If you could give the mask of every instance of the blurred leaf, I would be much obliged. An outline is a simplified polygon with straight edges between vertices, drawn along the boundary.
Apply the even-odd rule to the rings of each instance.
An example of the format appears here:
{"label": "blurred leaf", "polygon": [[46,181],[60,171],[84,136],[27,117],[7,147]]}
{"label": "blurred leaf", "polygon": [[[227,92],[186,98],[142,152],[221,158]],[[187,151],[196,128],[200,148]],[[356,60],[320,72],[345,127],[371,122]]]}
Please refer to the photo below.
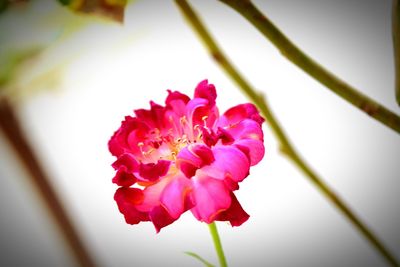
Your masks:
{"label": "blurred leaf", "polygon": [[30,0],[16,0],[12,1],[8,0],[0,0],[0,14],[7,10],[7,7],[8,9],[10,5],[23,4],[29,1]]}
{"label": "blurred leaf", "polygon": [[210,267],[216,267],[210,263],[197,254],[192,252],[183,252],[186,254],[190,256],[195,258],[203,263],[205,266]]}
{"label": "blurred leaf", "polygon": [[4,61],[0,66],[0,89],[3,88],[14,79],[17,72],[22,64],[24,64],[29,61],[34,59],[36,57],[42,52],[43,48],[37,47],[33,47],[35,48],[30,48],[25,50],[12,53],[8,54],[4,59]]}
{"label": "blurred leaf", "polygon": [[123,22],[124,16],[124,11],[127,1],[128,0],[58,0],[62,5],[66,5],[72,10],[79,13],[87,14],[91,14],[99,16],[108,18],[118,22]]}
{"label": "blurred leaf", "polygon": [[8,0],[0,0],[0,14],[5,11],[8,6],[9,3]]}

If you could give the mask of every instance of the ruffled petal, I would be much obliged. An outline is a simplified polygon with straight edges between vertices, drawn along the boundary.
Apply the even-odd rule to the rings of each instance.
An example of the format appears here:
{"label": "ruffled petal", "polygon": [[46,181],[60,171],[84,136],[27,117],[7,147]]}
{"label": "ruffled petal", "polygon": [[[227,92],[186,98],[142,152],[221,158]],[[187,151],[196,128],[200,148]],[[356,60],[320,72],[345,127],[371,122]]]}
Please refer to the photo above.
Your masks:
{"label": "ruffled petal", "polygon": [[255,165],[263,158],[265,151],[263,140],[263,133],[260,125],[256,122],[252,120],[248,119],[244,119],[238,123],[224,129],[234,140],[233,144],[249,156],[251,166]]}
{"label": "ruffled petal", "polygon": [[194,96],[194,98],[203,98],[208,100],[208,102],[209,106],[213,106],[215,105],[215,101],[217,96],[215,87],[213,84],[209,84],[207,78],[199,83],[195,89]]}
{"label": "ruffled petal", "polygon": [[161,206],[156,206],[158,207],[153,208],[153,210],[149,213],[150,219],[155,227],[156,228],[156,232],[159,233],[159,232],[163,227],[167,226],[175,221],[177,219],[172,218],[168,212],[165,208]]}
{"label": "ruffled petal", "polygon": [[249,172],[250,164],[248,159],[246,155],[239,149],[233,146],[217,146],[212,149],[215,160],[211,165],[205,166],[201,168],[201,172],[209,176],[213,177],[217,179],[223,180],[227,177],[238,183],[248,176]]}
{"label": "ruffled petal", "polygon": [[235,195],[231,192],[231,203],[230,207],[226,210],[220,213],[216,216],[215,220],[220,221],[229,221],[232,226],[239,226],[248,220],[249,216],[243,209],[237,199]]}
{"label": "ruffled petal", "polygon": [[186,95],[177,91],[166,90],[168,91],[168,95],[165,101],[166,106],[171,107],[176,106],[174,105],[178,102],[176,101],[180,101],[184,104],[187,104],[190,100],[190,98]]}
{"label": "ruffled petal", "polygon": [[264,118],[261,117],[256,107],[251,103],[247,103],[245,104],[241,104],[233,107],[227,110],[221,117],[219,121],[219,126],[223,127],[224,126],[236,124],[245,119],[250,119],[256,122],[260,125],[264,122]]}
{"label": "ruffled petal", "polygon": [[150,110],[142,109],[133,110],[137,118],[148,125],[151,128],[156,128],[160,129],[164,127],[164,120],[165,107],[162,106],[151,101],[150,104],[151,107]]}
{"label": "ruffled petal", "polygon": [[177,156],[176,163],[177,167],[189,178],[195,175],[196,171],[203,166],[211,164],[214,160],[213,153],[209,147],[202,144],[191,144],[182,149]]}
{"label": "ruffled petal", "polygon": [[248,154],[250,162],[250,166],[253,166],[257,164],[261,161],[264,156],[265,152],[265,148],[263,142],[259,140],[249,139],[243,139],[235,142],[235,146],[242,150],[243,151],[245,147]]}
{"label": "ruffled petal", "polygon": [[226,128],[225,129],[235,140],[246,139],[264,140],[263,139],[263,133],[261,127],[258,123],[254,121],[249,119],[245,119],[236,124]]}
{"label": "ruffled petal", "polygon": [[112,164],[112,167],[117,170],[121,168],[123,165],[125,168],[126,172],[132,173],[138,170],[139,166],[139,163],[138,163],[133,155],[129,153],[125,153],[125,154],[120,155],[116,161]]}
{"label": "ruffled petal", "polygon": [[136,206],[142,202],[144,197],[143,193],[140,189],[134,188],[120,187],[116,192],[114,196],[114,200],[115,200],[118,206],[120,212],[124,215],[125,219],[128,224],[137,224],[142,221],[148,221],[149,219],[148,214],[144,212],[137,210]]}
{"label": "ruffled petal", "polygon": [[223,181],[209,177],[201,175],[196,175],[192,180],[193,190],[192,195],[195,206],[191,210],[193,214],[199,221],[203,221],[207,223],[211,223],[219,213],[227,209],[231,205],[231,201],[230,192]]}
{"label": "ruffled petal", "polygon": [[172,161],[166,160],[158,160],[158,162],[156,163],[146,163],[148,164],[141,163],[139,167],[139,173],[138,178],[143,180],[144,178],[144,181],[153,181],[157,180],[161,177],[166,175],[168,172],[171,162]]}
{"label": "ruffled petal", "polygon": [[163,206],[168,212],[171,217],[175,219],[178,219],[182,213],[191,208],[192,208],[193,204],[191,200],[190,193],[191,189],[190,182],[187,178],[183,176],[177,176],[172,179],[165,187],[161,194],[160,201]]}
{"label": "ruffled petal", "polygon": [[134,175],[128,172],[127,171],[125,166],[121,166],[117,171],[116,174],[112,180],[112,182],[120,186],[127,187],[131,186],[132,185],[136,182],[136,179]]}

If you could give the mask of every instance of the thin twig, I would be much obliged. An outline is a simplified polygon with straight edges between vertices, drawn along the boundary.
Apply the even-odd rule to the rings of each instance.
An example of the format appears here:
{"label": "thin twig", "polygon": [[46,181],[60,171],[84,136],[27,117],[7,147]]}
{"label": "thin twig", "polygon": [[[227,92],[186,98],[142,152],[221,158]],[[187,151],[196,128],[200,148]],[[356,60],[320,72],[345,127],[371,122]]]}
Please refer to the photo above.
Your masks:
{"label": "thin twig", "polygon": [[374,100],[367,96],[337,77],[322,66],[316,62],[302,51],[281,32],[277,27],[248,0],[219,0],[233,8],[249,21],[254,26],[268,39],[273,43],[286,58],[324,85],[329,89],[371,117],[397,132],[400,133],[400,117],[396,114]]}
{"label": "thin twig", "polygon": [[175,0],[184,16],[197,34],[214,59],[226,73],[241,89],[245,93],[249,99],[255,103],[265,118],[267,123],[271,128],[280,144],[282,150],[285,154],[306,176],[319,190],[353,225],[362,235],[388,262],[394,266],[399,266],[396,259],[382,243],[355,214],[343,200],[338,196],[334,192],[311,168],[300,156],[290,142],[262,95],[256,92],[251,86],[234,67],[223,53],[206,29],[198,17],[194,12],[186,0]]}
{"label": "thin twig", "polygon": [[48,209],[58,226],[67,244],[71,250],[80,266],[85,267],[93,267],[95,266],[94,262],[79,236],[78,232],[74,227],[56,193],[49,182],[49,178],[43,168],[40,166],[39,161],[25,136],[14,110],[10,103],[4,97],[0,101],[0,128],[9,142],[12,146],[20,160],[28,172],[33,184],[36,186]]}
{"label": "thin twig", "polygon": [[396,100],[399,106],[400,106],[400,7],[399,0],[393,0],[392,13],[392,24],[393,44],[394,50],[395,72],[395,86]]}

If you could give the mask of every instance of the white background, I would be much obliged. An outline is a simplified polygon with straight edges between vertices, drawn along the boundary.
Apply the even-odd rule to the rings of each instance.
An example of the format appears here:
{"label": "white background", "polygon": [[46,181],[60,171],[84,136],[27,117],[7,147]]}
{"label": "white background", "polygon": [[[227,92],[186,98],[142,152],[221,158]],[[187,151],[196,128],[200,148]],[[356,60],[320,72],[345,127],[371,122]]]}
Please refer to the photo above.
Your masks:
{"label": "white background", "polygon": [[[29,87],[29,78],[63,63],[61,78],[54,84],[40,84],[42,91],[18,99],[19,114],[25,130],[52,178],[52,183],[99,266],[203,266],[200,262],[185,255],[182,251],[194,251],[217,265],[217,261],[206,225],[197,221],[189,212],[157,234],[150,222],[132,226],[126,224],[113,199],[117,186],[111,183],[114,172],[110,165],[114,160],[107,148],[107,142],[125,115],[131,115],[133,109],[148,107],[150,99],[162,104],[167,94],[166,89],[178,90],[192,96],[195,85],[206,78],[217,87],[217,103],[221,112],[234,105],[248,101],[214,63],[184,20],[172,1],[138,1],[128,7],[124,26],[94,20],[78,32],[69,33],[71,20],[88,21],[55,4],[34,3],[30,10],[17,10],[0,18],[0,39],[4,40],[2,51],[8,51],[7,45],[16,48],[44,42],[50,45],[38,62],[16,84],[19,89]],[[400,151],[399,135],[370,118],[328,90],[289,62],[247,22],[228,7],[217,1],[192,1],[195,8],[234,63],[255,87],[266,94],[270,104],[294,145],[323,178],[384,241],[400,259],[399,165]],[[229,266],[385,266],[385,262],[364,240],[352,226],[279,151],[267,121],[264,125],[266,154],[263,160],[253,168],[237,193],[238,199],[251,218],[243,225],[235,229],[224,223],[218,225]],[[399,109],[394,100],[392,51],[390,25],[391,1],[257,1],[257,5],[301,48],[337,75],[398,114]],[[74,266],[74,262],[18,161],[2,135],[0,135],[0,266]]]}

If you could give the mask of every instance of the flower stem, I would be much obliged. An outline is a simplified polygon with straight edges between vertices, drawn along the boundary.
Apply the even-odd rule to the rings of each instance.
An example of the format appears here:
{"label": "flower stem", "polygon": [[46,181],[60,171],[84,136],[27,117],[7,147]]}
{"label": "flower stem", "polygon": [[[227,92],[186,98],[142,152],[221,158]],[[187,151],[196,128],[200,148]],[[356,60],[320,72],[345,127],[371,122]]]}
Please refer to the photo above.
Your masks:
{"label": "flower stem", "polygon": [[227,267],[227,263],[225,257],[222,246],[219,236],[217,228],[215,222],[208,224],[209,228],[217,254],[219,261],[221,267]]}
{"label": "flower stem", "polygon": [[392,23],[393,43],[394,49],[395,71],[395,85],[396,99],[399,106],[400,106],[400,5],[399,0],[393,0],[392,15]]}
{"label": "flower stem", "polygon": [[[237,11],[244,17],[278,48],[282,55],[329,89],[371,117],[397,132],[400,133],[400,117],[374,100],[365,95],[353,87],[337,77],[315,61],[302,51],[281,32],[268,18],[255,7],[251,1],[237,0],[219,0]],[[396,67],[399,67],[400,59],[396,58]],[[397,76],[400,76],[400,70],[397,69]],[[399,80],[396,85],[400,86]]]}
{"label": "flower stem", "polygon": [[360,233],[371,245],[379,253],[393,266],[400,266],[395,258],[378,238],[355,214],[350,208],[313,170],[301,157],[290,142],[268,105],[263,96],[255,91],[251,86],[234,67],[223,53],[206,29],[196,14],[185,0],[175,0],[182,12],[184,16],[198,35],[207,49],[215,60],[231,79],[237,84],[250,100],[254,102],[262,114],[266,119],[280,145],[281,151],[296,165],[327,199],[347,218]]}

